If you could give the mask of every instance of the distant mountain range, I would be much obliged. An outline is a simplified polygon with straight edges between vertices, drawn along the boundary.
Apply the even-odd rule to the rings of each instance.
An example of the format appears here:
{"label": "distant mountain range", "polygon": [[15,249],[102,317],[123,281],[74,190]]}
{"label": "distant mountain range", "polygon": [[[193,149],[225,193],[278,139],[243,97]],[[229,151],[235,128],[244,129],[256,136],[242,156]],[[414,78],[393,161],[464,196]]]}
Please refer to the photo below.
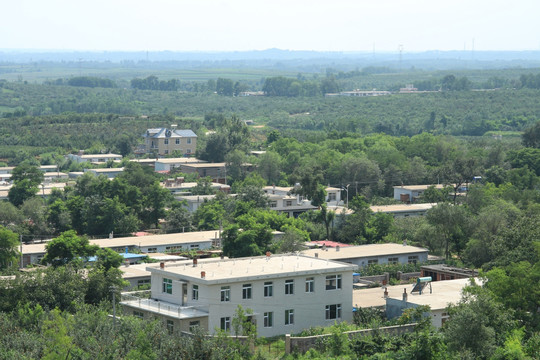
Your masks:
{"label": "distant mountain range", "polygon": [[319,69],[324,66],[342,69],[355,68],[369,66],[382,66],[406,68],[440,69],[463,68],[475,68],[540,67],[540,51],[445,51],[403,52],[400,57],[399,52],[334,52],[300,51],[273,49],[258,51],[210,52],[140,51],[136,52],[116,51],[66,51],[44,50],[20,50],[0,49],[0,63],[64,62],[81,62],[122,63],[131,62],[141,65],[151,63],[171,63],[187,67],[260,67],[301,69],[305,71],[312,67]]}

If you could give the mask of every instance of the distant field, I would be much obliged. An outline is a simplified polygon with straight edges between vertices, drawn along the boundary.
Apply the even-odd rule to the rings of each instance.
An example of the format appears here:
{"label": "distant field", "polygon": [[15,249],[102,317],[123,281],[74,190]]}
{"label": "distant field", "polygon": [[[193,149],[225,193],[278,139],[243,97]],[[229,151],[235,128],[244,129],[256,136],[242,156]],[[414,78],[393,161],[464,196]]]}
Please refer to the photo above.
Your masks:
{"label": "distant field", "polygon": [[11,65],[0,64],[0,79],[4,79],[10,81],[27,81],[33,83],[42,83],[48,80],[55,80],[59,78],[68,78],[78,76],[94,76],[107,78],[121,82],[129,82],[132,78],[154,75],[164,80],[173,78],[186,81],[206,81],[210,79],[225,78],[229,78],[235,80],[258,81],[264,77],[275,76],[296,76],[296,73],[291,73],[286,71],[282,71],[259,69],[233,69],[199,68],[195,69],[171,68],[146,68],[130,65],[124,66],[120,64],[109,65],[103,64],[88,64],[82,63],[81,67],[57,64],[23,64]]}

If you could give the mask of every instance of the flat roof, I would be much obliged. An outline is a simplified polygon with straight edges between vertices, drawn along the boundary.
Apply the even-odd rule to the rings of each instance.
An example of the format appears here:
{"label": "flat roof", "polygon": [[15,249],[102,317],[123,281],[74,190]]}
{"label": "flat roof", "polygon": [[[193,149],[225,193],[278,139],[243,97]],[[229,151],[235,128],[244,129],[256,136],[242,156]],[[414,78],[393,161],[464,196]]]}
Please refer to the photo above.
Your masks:
{"label": "flat roof", "polygon": [[345,259],[373,257],[389,255],[408,254],[423,252],[428,252],[428,250],[423,248],[413,246],[391,243],[387,243],[385,244],[373,244],[353,246],[341,248],[337,252],[336,248],[328,249],[324,251],[321,249],[310,249],[302,251],[303,255],[314,257],[316,252],[318,254],[318,258],[323,259],[341,260]]}
{"label": "flat roof", "polygon": [[103,173],[118,172],[123,172],[124,170],[123,166],[122,168],[102,168],[88,169],[84,169],[87,171],[99,173]]}
{"label": "flat roof", "polygon": [[434,203],[418,203],[416,204],[402,204],[386,205],[370,206],[370,209],[374,212],[392,213],[411,212],[421,212],[426,211],[432,208],[438,204]]}
{"label": "flat roof", "polygon": [[195,158],[192,158],[184,157],[182,158],[161,158],[154,160],[157,164],[157,162],[165,164],[178,163],[207,163],[206,161]]}
{"label": "flat roof", "polygon": [[400,189],[413,190],[425,190],[429,187],[433,186],[438,189],[441,189],[451,184],[430,184],[428,185],[407,185],[397,186],[393,186],[394,189]]}
{"label": "flat roof", "polygon": [[416,293],[410,294],[415,284],[409,284],[390,286],[385,286],[374,288],[369,288],[357,290],[353,290],[353,306],[364,307],[386,307],[386,300],[384,297],[384,289],[387,288],[389,298],[398,300],[402,300],[404,289],[407,289],[408,299],[408,303],[423,305],[429,305],[432,310],[443,309],[447,307],[450,303],[456,303],[461,299],[462,289],[469,284],[469,279],[455,279],[457,280],[436,281],[431,283],[432,291],[430,295],[429,284],[424,290],[422,294]]}
{"label": "flat roof", "polygon": [[108,153],[110,154],[92,154],[78,155],[73,155],[82,158],[112,158],[117,157],[122,158],[122,155],[116,154],[112,154]]}
{"label": "flat roof", "polygon": [[225,167],[226,163],[224,162],[220,163],[193,163],[183,164],[182,166],[186,167],[201,168],[212,168]]}
{"label": "flat roof", "polygon": [[[97,239],[89,240],[90,244],[97,245],[102,248],[111,248],[131,246],[138,246],[142,247],[190,243],[203,242],[209,242],[218,237],[219,231],[215,230],[210,231],[205,231],[167,234],[129,237],[121,237],[110,239]],[[22,254],[29,254],[44,253],[46,243],[41,243],[37,244],[23,244]]]}
{"label": "flat roof", "polygon": [[[416,293],[411,294],[414,285],[401,286],[401,294],[397,296],[389,294],[389,298],[400,300],[402,299],[403,288],[407,288],[408,297],[407,302],[411,304],[420,305],[426,305],[430,306],[431,310],[435,310],[446,309],[451,303],[456,304],[461,300],[463,288],[470,284],[470,279],[468,278],[461,279],[440,281],[431,282],[432,290],[430,294],[429,285],[427,285],[422,294]],[[479,280],[475,278],[475,282],[479,283]]]}
{"label": "flat roof", "polygon": [[[294,276],[300,276],[308,274],[315,274],[345,271],[352,271],[357,267],[353,265],[329,260],[317,259],[306,256],[291,254],[281,254],[276,255],[247,258],[227,259],[218,259],[214,261],[202,262],[195,267],[190,264],[175,266],[169,266],[166,264],[165,269],[153,268],[148,268],[150,272],[160,273],[167,275],[174,275],[189,280],[203,281],[210,284],[214,283],[233,282],[245,281],[249,279],[259,279]],[[205,271],[205,279],[201,278],[201,271]]]}
{"label": "flat roof", "polygon": [[452,273],[471,277],[476,276],[478,276],[478,271],[474,270],[475,269],[461,268],[455,267],[444,264],[435,264],[433,265],[427,265],[421,266],[421,269],[424,270],[439,271],[447,273]]}

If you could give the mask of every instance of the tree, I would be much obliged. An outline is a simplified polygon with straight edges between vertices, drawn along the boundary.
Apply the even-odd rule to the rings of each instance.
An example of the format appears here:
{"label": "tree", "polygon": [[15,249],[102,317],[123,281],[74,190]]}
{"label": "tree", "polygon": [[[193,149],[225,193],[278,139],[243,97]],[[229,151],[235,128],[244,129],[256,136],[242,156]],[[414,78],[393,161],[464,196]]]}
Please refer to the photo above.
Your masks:
{"label": "tree", "polygon": [[216,84],[216,91],[218,95],[231,96],[235,95],[234,94],[234,84],[232,80],[230,79],[218,78]]}
{"label": "tree", "polygon": [[13,169],[12,176],[13,185],[8,194],[9,201],[16,206],[20,205],[26,200],[34,196],[39,190],[38,186],[43,182],[43,172],[38,167],[26,162],[24,162]]}
{"label": "tree", "polygon": [[504,308],[502,304],[496,301],[490,291],[477,286],[472,286],[465,289],[463,295],[462,299],[457,305],[449,307],[448,312],[450,317],[445,324],[444,333],[448,347],[452,351],[460,353],[465,352],[469,352],[473,354],[475,358],[484,359],[489,358],[494,352],[497,347],[503,344],[509,331],[514,328],[516,324],[512,319],[512,310]]}
{"label": "tree", "polygon": [[195,187],[193,187],[191,191],[192,195],[210,195],[215,194],[215,190],[212,187],[212,179],[209,177],[203,177],[198,179],[197,178],[197,183]]}
{"label": "tree", "polygon": [[193,230],[192,216],[188,210],[181,206],[176,206],[167,213],[164,229],[167,233],[184,232],[189,232]]}
{"label": "tree", "polygon": [[540,121],[537,121],[534,125],[528,128],[523,132],[522,137],[522,141],[524,146],[534,148],[540,148]]}
{"label": "tree", "polygon": [[17,261],[19,254],[17,250],[17,246],[19,242],[17,234],[7,229],[3,226],[0,226],[0,270],[4,270]]}
{"label": "tree", "polygon": [[464,248],[469,232],[469,217],[464,207],[452,205],[445,202],[434,207],[427,212],[426,218],[429,224],[435,227],[442,236],[443,236],[445,245],[445,255],[446,259],[450,259],[451,251],[452,249],[460,253]]}
{"label": "tree", "polygon": [[81,237],[77,236],[76,232],[72,230],[63,233],[45,245],[46,253],[42,260],[42,263],[47,264],[51,264],[55,267],[69,263],[74,260],[81,257],[86,257],[94,255],[98,249],[98,245],[91,245],[86,237]]}

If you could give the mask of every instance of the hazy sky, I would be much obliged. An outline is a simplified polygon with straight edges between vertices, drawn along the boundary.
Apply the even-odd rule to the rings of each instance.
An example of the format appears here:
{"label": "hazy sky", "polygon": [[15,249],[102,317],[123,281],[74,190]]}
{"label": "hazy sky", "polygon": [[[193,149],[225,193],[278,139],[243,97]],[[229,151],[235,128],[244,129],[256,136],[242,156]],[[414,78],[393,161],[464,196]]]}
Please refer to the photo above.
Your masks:
{"label": "hazy sky", "polygon": [[2,0],[0,8],[2,13],[0,24],[0,48],[14,49],[103,50],[166,50],[189,51],[259,50],[273,48],[297,50],[359,51],[396,51],[401,44],[405,51],[442,50],[470,50],[474,39],[474,50],[540,50],[540,0],[326,0],[144,0]]}

